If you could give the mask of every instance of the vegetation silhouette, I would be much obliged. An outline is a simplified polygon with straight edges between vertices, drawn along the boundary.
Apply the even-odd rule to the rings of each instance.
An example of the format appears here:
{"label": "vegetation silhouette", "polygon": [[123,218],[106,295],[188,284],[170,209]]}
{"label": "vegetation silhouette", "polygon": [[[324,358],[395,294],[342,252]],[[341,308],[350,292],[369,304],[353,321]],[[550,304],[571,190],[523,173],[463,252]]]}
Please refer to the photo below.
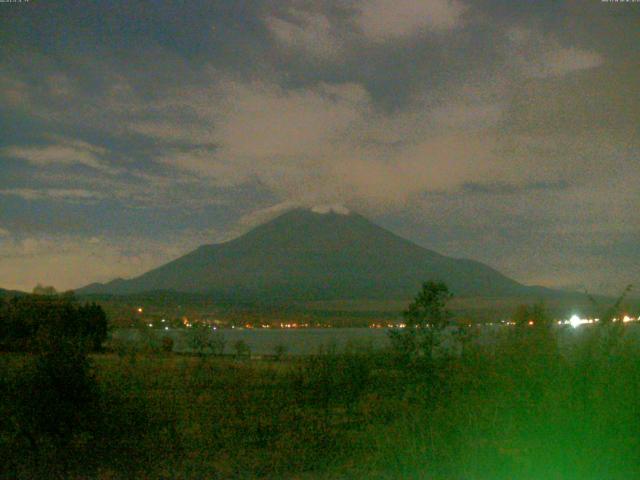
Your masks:
{"label": "vegetation silhouette", "polygon": [[[446,309],[450,295],[445,285],[427,281],[403,315],[408,327],[397,334],[409,339],[410,348],[381,350],[352,345],[345,349],[327,348],[309,356],[236,362],[233,358],[214,355],[214,348],[187,356],[140,348],[132,354],[89,353],[92,344],[77,335],[41,337],[50,340],[39,349],[0,355],[0,478],[216,478],[221,479],[286,478],[374,478],[506,480],[516,478],[550,478],[619,479],[640,478],[640,459],[637,454],[640,421],[637,399],[640,394],[640,353],[633,331],[625,327],[611,339],[612,347],[604,350],[597,339],[615,322],[572,327],[554,325],[542,304],[519,308],[513,315],[518,325],[490,330],[491,341],[446,333],[458,331]],[[58,303],[48,302],[51,312],[38,310],[46,319],[61,316]],[[467,342],[465,348],[442,350],[442,343]],[[235,344],[234,353],[247,352],[242,345]],[[76,309],[62,309],[73,317]]]}
{"label": "vegetation silhouette", "polygon": [[108,333],[107,317],[102,307],[94,303],[80,304],[71,293],[59,294],[15,296],[6,300],[0,297],[0,350],[11,351],[30,351],[35,352],[47,347],[51,343],[55,343],[66,339],[81,343],[86,343],[86,347],[94,351],[100,351]]}
{"label": "vegetation silhouette", "polygon": [[423,284],[421,289],[405,311],[403,312],[404,328],[400,330],[393,330],[389,331],[390,339],[396,351],[407,358],[424,357],[429,361],[433,360],[436,348],[441,342],[444,331],[451,326],[451,312],[446,308],[446,304],[452,297],[447,285],[442,282],[427,281]]}

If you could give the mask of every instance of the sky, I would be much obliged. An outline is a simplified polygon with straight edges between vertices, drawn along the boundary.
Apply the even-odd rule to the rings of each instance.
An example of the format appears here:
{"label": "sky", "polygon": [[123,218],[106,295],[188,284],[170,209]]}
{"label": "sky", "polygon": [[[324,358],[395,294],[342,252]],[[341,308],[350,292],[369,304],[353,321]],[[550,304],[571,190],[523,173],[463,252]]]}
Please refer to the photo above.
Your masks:
{"label": "sky", "polygon": [[640,28],[640,3],[616,3],[599,1],[423,0],[134,1],[36,1],[0,4],[0,287],[31,290],[38,282],[67,290],[93,282],[137,275],[204,244],[227,240],[295,206],[342,205],[423,246],[447,255],[477,259],[524,283],[615,294],[630,282],[640,286]]}

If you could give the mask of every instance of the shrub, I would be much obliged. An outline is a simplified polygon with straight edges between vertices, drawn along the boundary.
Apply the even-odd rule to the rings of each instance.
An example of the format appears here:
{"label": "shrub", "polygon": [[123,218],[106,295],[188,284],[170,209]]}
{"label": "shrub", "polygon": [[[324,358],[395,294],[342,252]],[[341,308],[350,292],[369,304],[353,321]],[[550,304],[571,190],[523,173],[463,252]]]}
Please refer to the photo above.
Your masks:
{"label": "shrub", "polygon": [[173,351],[174,344],[174,340],[170,337],[165,335],[162,339],[162,351],[169,353]]}

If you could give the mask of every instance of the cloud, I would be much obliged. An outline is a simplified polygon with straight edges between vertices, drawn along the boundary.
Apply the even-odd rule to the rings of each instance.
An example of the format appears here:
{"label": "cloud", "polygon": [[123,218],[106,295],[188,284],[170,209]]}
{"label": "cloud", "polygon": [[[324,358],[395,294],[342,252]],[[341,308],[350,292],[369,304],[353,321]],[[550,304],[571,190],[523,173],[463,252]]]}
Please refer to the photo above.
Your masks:
{"label": "cloud", "polygon": [[554,182],[546,181],[540,181],[538,182],[524,182],[520,184],[515,184],[503,182],[491,182],[487,183],[473,182],[468,182],[462,185],[462,191],[479,194],[477,193],[496,195],[514,195],[533,190],[547,190],[551,191],[565,189],[569,187],[568,181],[558,181]]}
{"label": "cloud", "polygon": [[[312,11],[309,5],[301,5],[299,1],[282,13],[269,15],[264,18],[264,23],[282,51],[304,55],[309,58],[322,61],[335,61],[344,57],[346,53],[353,53],[365,43],[379,43],[396,40],[400,40],[430,32],[440,33],[455,30],[463,25],[463,15],[467,8],[457,0],[358,0],[349,5],[340,16],[334,10],[331,15],[317,9],[317,4]],[[344,7],[348,5],[339,3],[333,6]]]}
{"label": "cloud", "polygon": [[301,207],[299,203],[289,201],[285,201],[265,208],[260,208],[242,216],[237,222],[242,231],[239,233],[242,233],[260,224],[265,223],[291,209]]}
{"label": "cloud", "polygon": [[[605,175],[613,160],[597,163],[595,159],[621,150],[605,131],[540,132],[514,108],[514,99],[519,97],[529,105],[538,105],[541,100],[537,95],[526,97],[519,93],[523,71],[520,56],[514,54],[514,45],[522,45],[522,52],[537,58],[553,41],[540,39],[531,30],[511,31],[509,60],[517,62],[518,74],[511,78],[500,67],[494,72],[468,73],[465,78],[444,88],[419,91],[404,108],[390,111],[381,110],[364,84],[349,82],[322,82],[284,88],[277,77],[266,77],[259,81],[244,80],[211,70],[199,88],[170,91],[158,103],[147,105],[150,111],[163,112],[162,121],[151,129],[147,121],[133,120],[127,128],[143,133],[161,146],[168,140],[185,142],[179,149],[167,142],[154,160],[182,175],[187,174],[217,188],[260,187],[273,194],[276,201],[307,205],[342,203],[367,212],[394,211],[426,192],[465,192],[465,185],[512,185],[516,188],[556,183],[571,184],[597,172]],[[524,121],[531,133],[525,134],[512,131]]]}
{"label": "cloud", "polygon": [[558,48],[545,53],[539,65],[532,66],[529,74],[533,77],[544,78],[554,76],[562,76],[574,72],[598,67],[603,64],[603,57],[599,54],[595,52],[583,50],[573,47],[567,48]]}
{"label": "cloud", "polygon": [[[499,104],[488,103],[474,91],[449,93],[441,98],[417,99],[413,109],[387,114],[377,111],[369,94],[362,85],[351,83],[322,83],[304,88],[286,90],[271,82],[245,82],[223,79],[204,89],[167,101],[197,114],[196,123],[213,126],[194,139],[192,130],[177,119],[158,130],[147,130],[148,135],[162,142],[165,129],[172,131],[172,137],[199,142],[193,148],[167,149],[156,161],[182,171],[194,174],[218,187],[230,187],[253,183],[265,186],[283,200],[305,205],[341,203],[363,205],[379,208],[404,202],[412,196],[428,190],[454,189],[466,181],[481,179],[501,170],[491,152],[496,142],[493,134],[487,134],[502,117],[503,107]],[[215,144],[216,148],[201,148],[202,143]]]}
{"label": "cloud", "polygon": [[50,93],[55,97],[68,98],[72,97],[76,91],[73,84],[72,80],[66,75],[62,73],[58,72],[49,76],[47,80],[48,85]]}
{"label": "cloud", "polygon": [[213,148],[215,145],[207,143],[213,138],[213,128],[198,122],[181,122],[181,128],[176,128],[175,122],[159,119],[146,120],[130,123],[130,131],[146,136],[160,139],[164,142],[175,142],[182,143],[187,142],[191,144],[203,144]]}
{"label": "cloud", "polygon": [[4,103],[13,108],[18,108],[23,107],[29,103],[30,97],[27,84],[14,76],[4,74],[0,74],[0,102]]}
{"label": "cloud", "polygon": [[601,66],[605,60],[599,53],[571,46],[567,47],[560,44],[554,36],[549,34],[545,35],[530,29],[521,27],[511,27],[506,34],[508,42],[508,55],[524,76],[532,78],[544,78],[565,76],[571,73],[594,68]]}
{"label": "cloud", "polygon": [[498,103],[484,103],[480,102],[466,103],[463,102],[459,103],[450,103],[434,108],[430,113],[431,119],[437,124],[443,127],[456,128],[471,128],[475,129],[494,124],[498,122],[502,117],[504,106]]}
{"label": "cloud", "polygon": [[115,278],[136,276],[182,255],[215,236],[213,231],[190,232],[162,241],[146,238],[129,237],[114,239],[102,237],[93,237],[58,235],[48,236],[44,235],[10,239],[3,242],[0,252],[0,276],[3,280],[1,287],[29,291],[38,283],[52,285],[61,290],[77,288],[96,281],[106,282]]}
{"label": "cloud", "polygon": [[58,141],[54,144],[50,144],[45,146],[31,147],[24,147],[16,146],[6,147],[0,151],[3,155],[24,160],[29,163],[36,166],[43,166],[60,165],[64,166],[75,165],[83,165],[98,170],[104,170],[111,171],[110,167],[101,162],[99,157],[107,153],[106,149],[79,140],[67,139],[60,137],[53,137]]}
{"label": "cloud", "polygon": [[335,204],[333,205],[317,205],[312,207],[310,211],[320,214],[325,214],[334,213],[340,215],[348,215],[351,211],[343,205],[339,204]]}
{"label": "cloud", "polygon": [[463,25],[463,15],[466,9],[463,4],[455,0],[363,0],[360,5],[356,21],[363,34],[370,40],[377,42],[403,38],[428,32],[444,32],[453,30]]}
{"label": "cloud", "polygon": [[284,90],[273,84],[257,83],[251,84],[233,83],[224,86],[226,100],[223,105],[216,132],[217,143],[221,145],[221,155],[238,159],[247,158],[285,158],[302,157],[325,144],[334,141],[370,108],[370,99],[366,91],[361,85],[349,83],[335,84],[320,84],[312,88],[293,90]]}
{"label": "cloud", "polygon": [[458,257],[471,258],[488,263],[513,278],[526,283],[560,286],[575,283],[588,284],[593,291],[601,291],[599,282],[606,281],[614,293],[629,283],[637,283],[639,262],[636,238],[640,235],[640,212],[633,206],[637,198],[634,186],[638,177],[638,169],[634,175],[631,167],[605,182],[594,179],[590,183],[547,185],[529,184],[465,187],[464,192],[445,192],[417,198],[401,212],[395,214],[394,223],[403,225],[407,236],[438,252]]}
{"label": "cloud", "polygon": [[343,47],[337,32],[326,15],[319,12],[310,12],[291,8],[287,13],[289,18],[285,19],[275,16],[269,16],[265,18],[265,24],[280,46],[288,51],[308,54],[318,59],[334,59],[341,55]]}
{"label": "cloud", "polygon": [[103,193],[79,189],[60,189],[50,188],[40,189],[18,188],[12,188],[10,189],[0,189],[0,195],[7,195],[16,196],[26,200],[40,200],[44,199],[57,200],[97,200],[105,197]]}

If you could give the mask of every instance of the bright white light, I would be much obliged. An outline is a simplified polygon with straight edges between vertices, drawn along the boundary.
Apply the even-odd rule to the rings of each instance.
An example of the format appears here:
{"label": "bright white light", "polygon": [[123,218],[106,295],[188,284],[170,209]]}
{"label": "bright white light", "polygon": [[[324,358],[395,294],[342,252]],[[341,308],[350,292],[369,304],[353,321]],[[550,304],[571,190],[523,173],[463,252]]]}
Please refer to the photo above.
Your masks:
{"label": "bright white light", "polygon": [[151,323],[149,323],[148,326],[151,327],[154,325]]}
{"label": "bright white light", "polygon": [[573,315],[570,319],[569,321],[570,325],[574,328],[576,328],[585,322],[576,315]]}
{"label": "bright white light", "polygon": [[142,313],[143,312],[143,308],[141,307],[140,307],[137,309],[138,313]]}
{"label": "bright white light", "polygon": [[170,329],[169,328],[168,326],[165,326],[165,329],[166,331]]}

